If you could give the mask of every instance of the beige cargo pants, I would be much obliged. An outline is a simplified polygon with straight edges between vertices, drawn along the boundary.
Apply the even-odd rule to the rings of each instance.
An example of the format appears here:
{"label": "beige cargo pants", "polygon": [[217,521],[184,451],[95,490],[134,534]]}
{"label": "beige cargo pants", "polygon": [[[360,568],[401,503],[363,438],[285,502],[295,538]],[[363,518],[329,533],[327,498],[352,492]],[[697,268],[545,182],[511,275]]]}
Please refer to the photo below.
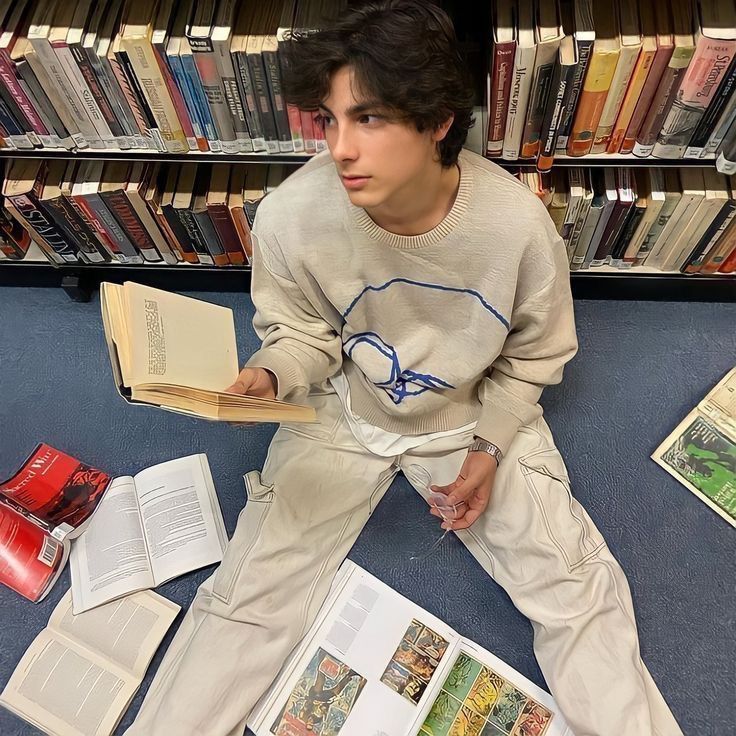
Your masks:
{"label": "beige cargo pants", "polygon": [[[399,470],[426,497],[426,472],[435,484],[445,485],[456,479],[472,436],[438,438],[400,456],[384,458],[365,451],[352,436],[335,393],[310,395],[320,421],[317,425],[282,425],[273,438],[262,473],[250,472],[246,478],[248,499],[219,569],[201,586],[165,656],[128,736],[241,736],[250,711],[313,620],[328,591],[333,576]],[[533,625],[535,653],[544,676],[576,736],[676,736],[682,733],[641,659],[632,603],[626,578],[589,516],[571,495],[566,469],[543,419],[520,429],[498,470],[489,507],[470,529],[456,533],[460,539]]]}

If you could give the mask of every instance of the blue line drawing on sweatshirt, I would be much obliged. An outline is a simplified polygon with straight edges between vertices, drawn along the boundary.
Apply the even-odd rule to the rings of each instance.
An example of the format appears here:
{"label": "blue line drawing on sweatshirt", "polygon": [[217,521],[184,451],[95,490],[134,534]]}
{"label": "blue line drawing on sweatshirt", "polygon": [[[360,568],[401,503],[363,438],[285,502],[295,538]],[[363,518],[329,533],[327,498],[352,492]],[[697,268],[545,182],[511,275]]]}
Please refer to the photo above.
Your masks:
{"label": "blue line drawing on sweatshirt", "polygon": [[[343,332],[343,349],[346,355],[351,358],[356,350],[374,352],[385,366],[385,371],[381,369],[384,380],[371,379],[375,386],[383,389],[395,404],[400,404],[407,398],[419,395],[431,389],[451,389],[456,387],[447,380],[431,373],[402,368],[400,359],[395,347],[387,342],[376,331],[360,331],[345,339],[345,326]],[[352,302],[343,314],[344,325],[348,326],[347,319],[366,295],[384,292],[393,286],[407,286],[468,295],[505,328],[509,329],[509,322],[491,306],[477,291],[416,281],[404,278],[395,278],[379,286],[366,286]]]}

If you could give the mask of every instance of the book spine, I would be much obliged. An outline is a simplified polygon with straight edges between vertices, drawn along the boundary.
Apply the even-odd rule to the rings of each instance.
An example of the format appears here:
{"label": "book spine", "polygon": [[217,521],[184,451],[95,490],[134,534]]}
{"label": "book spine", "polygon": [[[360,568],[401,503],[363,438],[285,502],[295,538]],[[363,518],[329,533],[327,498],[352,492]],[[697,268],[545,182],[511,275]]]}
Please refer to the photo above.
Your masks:
{"label": "book spine", "polygon": [[731,243],[731,251],[724,259],[718,268],[718,273],[724,273],[728,274],[736,272],[736,237]]}
{"label": "book spine", "polygon": [[666,158],[680,158],[684,153],[693,132],[713,97],[733,58],[736,50],[736,41],[728,42],[716,42],[701,36],[694,54],[661,127],[652,152],[654,156]]}
{"label": "book spine", "polygon": [[207,150],[205,143],[197,138],[194,131],[193,122],[168,62],[163,44],[152,44],[152,49],[158,65],[158,69],[163,79],[164,86],[173,105],[176,117],[180,124],[190,150]]}
{"label": "book spine", "polygon": [[252,247],[252,239],[249,225],[242,207],[232,207],[230,210],[235,228],[236,229],[240,244],[245,255],[246,263],[251,264],[253,250]]}
{"label": "book spine", "polygon": [[610,252],[610,262],[613,267],[619,268],[623,267],[623,255],[643,218],[645,213],[645,208],[641,207],[631,206],[620,233],[613,243]]}
{"label": "book spine", "polygon": [[578,61],[576,65],[572,80],[570,98],[564,110],[560,124],[556,146],[558,150],[565,151],[568,144],[569,137],[573,124],[578,101],[583,88],[584,81],[589,65],[594,43],[593,39],[576,40],[578,57]]}
{"label": "book spine", "polygon": [[256,102],[259,107],[264,131],[264,135],[268,153],[279,153],[279,138],[269,96],[265,68],[260,54],[253,53],[247,55],[247,61],[251,76]]}
{"label": "book spine", "polygon": [[214,261],[207,247],[204,236],[199,227],[192,211],[184,208],[173,208],[186,232],[189,240],[201,263],[209,265],[214,265]]}
{"label": "book spine", "polygon": [[640,52],[640,46],[626,47],[621,49],[618,61],[598,124],[591,149],[592,154],[604,153],[610,140],[617,117],[620,110]]}
{"label": "book spine", "polygon": [[592,255],[590,262],[590,266],[600,266],[604,264],[611,253],[612,248],[625,224],[629,211],[627,204],[617,201],[614,205],[610,217],[603,230],[599,241]]}
{"label": "book spine", "polygon": [[685,158],[700,158],[704,151],[708,141],[715,131],[717,123],[736,87],[736,56],[731,61],[729,69],[721,81],[713,99],[708,106],[696,127],[684,154]]}
{"label": "book spine", "polygon": [[13,115],[5,96],[8,92],[0,86],[0,124],[4,130],[8,139],[12,144],[14,148],[23,149],[32,149],[33,145],[23,129]]}
{"label": "book spine", "polygon": [[73,195],[73,199],[86,214],[89,221],[96,231],[99,239],[103,242],[114,259],[124,264],[141,264],[143,259],[129,240],[98,194],[92,193],[84,195]]}
{"label": "book spine", "polygon": [[324,129],[321,121],[319,118],[319,111],[314,111],[310,114],[312,115],[313,126],[317,153],[327,150],[327,146],[324,133]]}
{"label": "book spine", "polygon": [[537,52],[534,77],[532,84],[531,97],[524,128],[520,155],[522,159],[536,157],[539,151],[541,127],[550,93],[559,44],[537,45]]}
{"label": "book spine", "polygon": [[501,155],[503,148],[512,77],[513,73],[516,45],[515,41],[503,43],[496,43],[494,46],[491,76],[491,94],[488,113],[489,125],[487,140],[487,155],[494,156]]}
{"label": "book spine", "polygon": [[232,118],[227,102],[223,85],[219,73],[212,43],[209,38],[198,38],[188,37],[194,59],[201,82],[217,131],[223,153],[233,154],[239,152],[239,146],[232,123]]}
{"label": "book spine", "polygon": [[559,130],[560,121],[572,90],[573,77],[576,69],[575,65],[563,66],[558,62],[555,67],[551,85],[551,91],[540,130],[540,149],[536,168],[541,172],[549,171],[553,164]]}
{"label": "book spine", "polygon": [[197,145],[198,150],[205,151],[209,150],[209,146],[204,133],[204,127],[201,116],[201,112],[198,104],[192,93],[186,73],[184,70],[181,58],[178,54],[167,54],[168,65],[171,70],[174,79],[185,106],[190,114],[192,129]]}
{"label": "book spine", "polygon": [[225,99],[230,114],[239,152],[254,152],[253,144],[247,123],[243,103],[240,97],[234,68],[229,49],[229,41],[213,42],[213,52],[224,91]]}
{"label": "book spine", "polygon": [[639,56],[631,76],[631,80],[622,102],[620,109],[606,146],[606,152],[613,154],[618,153],[623,142],[626,131],[632,119],[633,115],[650,73],[656,56],[656,51],[646,51],[642,50]]}
{"label": "book spine", "polygon": [[15,67],[20,84],[25,86],[26,94],[34,99],[39,113],[44,119],[46,126],[50,132],[51,143],[53,147],[62,147],[70,151],[73,146],[73,141],[58,115],[49,98],[33,71],[27,60],[23,59],[16,62]]}
{"label": "book spine", "polygon": [[293,148],[286,105],[282,94],[281,77],[278,53],[274,51],[263,51],[262,54],[269,94],[273,109],[279,140],[279,152],[292,152]]}
{"label": "book spine", "polygon": [[195,264],[200,262],[191,239],[178,214],[178,210],[171,205],[161,206],[161,211],[179,247],[180,252],[184,261]]}
{"label": "book spine", "polygon": [[2,98],[7,117],[13,121],[9,129],[15,129],[19,137],[13,140],[15,146],[23,148],[30,148],[41,145],[41,141],[39,137],[32,128],[16,100],[6,85],[0,83],[0,98]]}
{"label": "book spine", "polygon": [[195,101],[202,122],[204,135],[211,151],[216,152],[222,151],[222,147],[218,137],[218,134],[201,80],[199,76],[193,54],[180,54],[181,65],[187,80],[190,91]]}
{"label": "book spine", "polygon": [[7,198],[15,207],[19,213],[36,231],[39,235],[61,258],[65,263],[79,263],[78,251],[57,226],[53,220],[49,218],[41,208],[35,196],[27,194],[10,196]]}
{"label": "book spine", "polygon": [[117,121],[126,137],[130,148],[145,148],[146,144],[135,119],[134,114],[115,76],[111,66],[107,58],[100,58],[93,48],[85,47],[85,52],[98,83]]}
{"label": "book spine", "polygon": [[106,96],[99,82],[85,49],[75,43],[68,48],[76,65],[87,92],[96,104],[97,113],[102,116],[113,139],[109,144],[118,146],[124,150],[131,148],[131,142],[127,136],[110,105]]}
{"label": "book spine", "polygon": [[139,132],[139,136],[136,140],[138,147],[157,150],[162,152],[166,149],[156,129],[154,132],[152,120],[146,109],[142,98],[137,91],[137,84],[127,65],[127,54],[122,51],[108,57],[106,60],[130,109]]}
{"label": "book spine", "polygon": [[692,251],[687,261],[679,270],[684,273],[697,273],[710,252],[733,220],[736,215],[736,201],[732,200],[728,200],[715,217]]}
{"label": "book spine", "polygon": [[148,261],[161,261],[160,256],[151,237],[144,227],[123,191],[100,192],[99,194],[114,217],[126,233],[130,242],[134,243],[141,255]]}
{"label": "book spine", "polygon": [[[308,154],[315,154],[317,151],[313,117],[311,112],[304,110],[299,110],[299,116],[304,145],[304,152]],[[290,128],[291,126],[291,117],[290,119]],[[288,112],[288,106],[287,104],[287,114]]]}
{"label": "book spine", "polygon": [[4,208],[0,212],[0,251],[8,258],[12,260],[22,260],[25,256],[31,244],[31,238],[29,232],[16,220],[11,217]]}
{"label": "book spine", "polygon": [[189,143],[177,115],[150,40],[142,37],[132,38],[123,37],[120,44],[127,53],[129,62],[134,73],[140,84],[167,151],[171,153],[183,153],[189,151]]}
{"label": "book spine", "polygon": [[144,257],[151,262],[158,262],[162,259],[169,265],[175,265],[177,260],[168,243],[162,234],[156,220],[150,211],[138,190],[131,188],[125,193],[130,205],[136,213],[141,224],[153,242],[156,251],[147,250],[143,252]]}
{"label": "book spine", "polygon": [[674,212],[679,202],[680,197],[667,197],[665,200],[655,221],[645,236],[633,262],[633,266],[643,265],[656,245],[659,238]]}
{"label": "book spine", "polygon": [[[84,115],[84,124],[90,126],[90,145],[94,148],[117,148],[114,138],[98,107],[73,58],[69,46],[64,42],[55,42],[51,45],[63,74],[67,80],[71,91],[75,96]],[[81,123],[79,129],[84,129]]]}
{"label": "book spine", "polygon": [[202,211],[198,212],[191,212],[198,229],[202,233],[202,238],[201,242],[209,253],[212,258],[214,265],[221,266],[229,265],[230,261],[223,245],[211,220],[207,211]]}
{"label": "book spine", "polygon": [[619,57],[619,51],[612,52],[596,51],[594,47],[575,116],[566,151],[569,156],[582,156],[590,152],[598,125],[613,78]]}
{"label": "book spine", "polygon": [[658,134],[662,127],[663,122],[676,95],[681,81],[685,74],[694,52],[694,47],[688,46],[674,49],[666,69],[662,76],[661,81],[646,117],[637,136],[632,152],[639,157],[646,157],[651,155]]}
{"label": "book spine", "polygon": [[267,151],[260,111],[257,104],[246,56],[241,52],[234,52],[232,56],[239,90],[252,140],[254,151]]}
{"label": "book spine", "polygon": [[58,227],[64,232],[75,245],[79,251],[81,256],[90,263],[105,263],[108,259],[107,254],[103,251],[94,235],[79,216],[76,211],[66,200],[62,195],[51,199],[40,200],[39,204],[45,210],[46,214],[54,219]]}
{"label": "book spine", "polygon": [[240,244],[240,241],[229,211],[226,205],[209,205],[207,209],[212,223],[226,252],[229,262],[234,265],[241,265],[245,263],[245,256]]}
{"label": "book spine", "polygon": [[50,136],[50,131],[46,126],[36,110],[33,103],[24,92],[19,83],[14,70],[14,66],[12,62],[5,51],[0,53],[0,78],[17,104],[20,111],[30,127],[28,128],[39,136]]}
{"label": "book spine", "polygon": [[96,218],[91,215],[82,199],[77,196],[70,196],[68,199],[69,204],[73,207],[77,214],[97,240],[100,248],[109,256],[109,260],[121,262],[120,254],[111,246],[108,238],[102,236],[101,232],[96,223]]}
{"label": "book spine", "polygon": [[29,233],[31,239],[42,251],[50,262],[55,265],[60,265],[66,262],[44,239],[38,232],[20,213],[12,202],[6,199],[4,205],[8,215],[21,227]]}
{"label": "book spine", "polygon": [[[304,152],[306,147],[304,137],[301,112],[298,107],[292,104],[287,104],[287,115],[289,123],[289,127],[291,132],[292,144],[295,152]],[[279,152],[278,141],[275,144],[274,152]],[[278,133],[274,134],[278,137]]]}

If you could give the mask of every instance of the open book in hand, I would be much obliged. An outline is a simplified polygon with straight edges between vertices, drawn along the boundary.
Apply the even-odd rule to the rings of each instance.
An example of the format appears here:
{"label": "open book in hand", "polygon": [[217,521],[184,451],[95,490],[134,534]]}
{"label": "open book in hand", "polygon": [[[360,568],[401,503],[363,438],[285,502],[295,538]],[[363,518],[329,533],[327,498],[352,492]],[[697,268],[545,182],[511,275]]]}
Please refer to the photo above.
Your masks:
{"label": "open book in hand", "polygon": [[73,544],[70,561],[74,614],[80,613],[135,591],[152,588],[185,573],[221,561],[227,542],[226,530],[206,455],[196,454],[155,465],[140,472],[133,477],[121,477],[114,479],[88,528]]}
{"label": "open book in hand", "polygon": [[451,734],[476,734],[526,736],[574,736],[551,696],[495,656],[478,646],[350,561],[344,562],[336,576],[330,592],[310,630],[291,655],[272,686],[257,705],[247,723],[257,736],[292,736],[309,733],[315,736],[447,736]]}
{"label": "open book in hand", "polygon": [[64,596],[54,610],[47,625],[26,651],[0,696],[0,704],[51,736],[108,736],[113,732],[140,686],[151,659],[179,611],[179,606],[152,592],[146,590],[77,616],[72,614],[70,591]]}
{"label": "open book in hand", "polygon": [[240,374],[232,309],[130,282],[121,285],[103,282],[100,287],[102,318],[116,385],[121,396],[132,403],[142,403],[211,420],[239,422],[313,422],[316,418],[313,408],[271,399],[225,393]]}
{"label": "open book in hand", "polygon": [[651,458],[733,526],[736,526],[736,367],[727,374],[683,420],[655,451]]}
{"label": "open book in hand", "polygon": [[63,570],[69,553],[70,539],[80,534],[89,523],[111,481],[110,476],[44,443],[38,445],[30,456],[12,478],[0,484],[0,581],[31,601],[38,602],[47,594]]}

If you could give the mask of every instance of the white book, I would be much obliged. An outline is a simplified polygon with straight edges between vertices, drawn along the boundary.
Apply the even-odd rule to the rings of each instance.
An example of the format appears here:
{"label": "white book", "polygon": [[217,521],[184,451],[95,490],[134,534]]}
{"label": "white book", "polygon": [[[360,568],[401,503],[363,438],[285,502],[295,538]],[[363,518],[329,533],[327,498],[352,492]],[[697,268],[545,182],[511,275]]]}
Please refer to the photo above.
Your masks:
{"label": "white book", "polygon": [[679,269],[689,257],[692,251],[727,201],[729,197],[726,177],[712,169],[704,169],[705,195],[688,223],[682,229],[667,257],[663,260],[661,268],[666,271]]}
{"label": "white book", "polygon": [[568,262],[572,268],[573,259],[576,253],[590,209],[593,197],[593,190],[591,184],[589,172],[581,169],[582,177],[582,200],[572,230],[569,241],[566,245],[568,258]]}
{"label": "white book", "polygon": [[[579,168],[575,167],[568,170],[568,196],[567,209],[564,216],[560,234],[568,247],[571,243],[574,227],[583,205],[585,190],[583,171]],[[568,261],[571,254],[568,252]]]}
{"label": "white book", "polygon": [[645,261],[646,266],[661,269],[666,259],[675,245],[677,237],[688,224],[705,196],[705,184],[702,170],[698,168],[682,168],[680,172],[682,195],[676,207]]}
{"label": "white book", "polygon": [[71,592],[67,592],[52,612],[48,625],[36,638],[21,659],[0,696],[0,704],[50,736],[109,736],[115,729],[138,689],[153,656],[180,609],[178,605],[152,592],[139,593],[80,615],[72,615]]}
{"label": "white book", "polygon": [[517,160],[519,156],[530,94],[536,54],[536,48],[533,0],[519,0],[518,13],[517,41],[507,114],[502,156],[506,160]]}
{"label": "white book", "polygon": [[727,103],[717,122],[714,130],[699,157],[701,158],[713,155],[719,147],[734,120],[736,120],[736,94],[733,94]]}
{"label": "white book", "polygon": [[504,662],[466,638],[350,561],[344,563],[336,576],[330,592],[315,621],[247,720],[256,736],[317,732],[339,732],[353,736],[412,736],[436,733],[543,733],[547,736],[572,736],[572,732],[551,696]]}
{"label": "white book", "polygon": [[227,542],[227,535],[206,455],[198,454],[162,463],[145,469],[136,475],[115,478],[109,486],[88,527],[73,544],[70,559],[73,607],[74,613],[80,613],[134,592],[153,588],[185,573],[221,561]]}

